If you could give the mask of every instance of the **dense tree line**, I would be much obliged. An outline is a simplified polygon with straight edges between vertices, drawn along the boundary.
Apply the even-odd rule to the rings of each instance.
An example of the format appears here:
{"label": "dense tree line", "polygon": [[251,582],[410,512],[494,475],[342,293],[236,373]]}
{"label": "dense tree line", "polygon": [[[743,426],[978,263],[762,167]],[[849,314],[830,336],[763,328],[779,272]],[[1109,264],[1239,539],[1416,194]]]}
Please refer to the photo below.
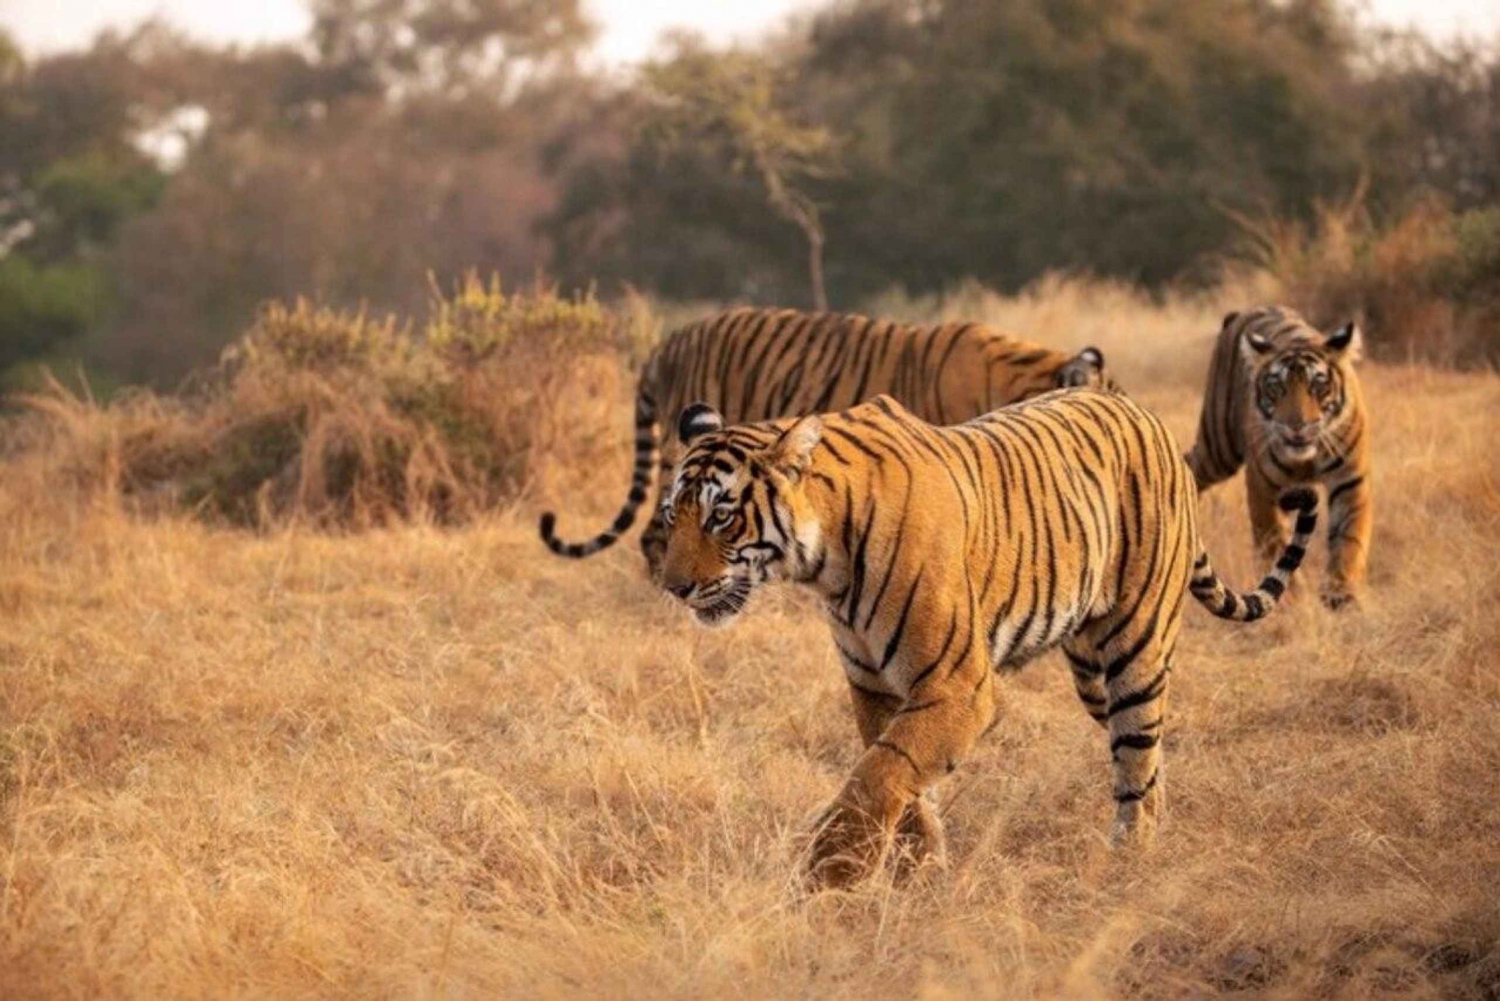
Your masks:
{"label": "dense tree line", "polygon": [[407,311],[430,295],[430,274],[444,282],[471,265],[519,283],[546,274],[570,286],[631,284],[666,296],[811,304],[820,289],[845,308],[893,284],[928,292],[968,275],[1008,290],[1061,267],[1143,282],[1211,281],[1247,218],[1303,219],[1367,181],[1372,212],[1394,214],[1427,197],[1463,210],[1500,202],[1500,59],[1482,46],[1438,48],[1417,36],[1366,31],[1334,0],[836,0],[753,47],[719,51],[692,37],[670,38],[654,62],[627,76],[602,76],[585,68],[593,31],[576,0],[312,0],[314,27],[303,45],[208,49],[157,25],[99,39],[87,50],[29,61],[0,33],[0,369],[28,358],[81,357],[116,379],[170,381],[214,355],[265,299],[310,292],[338,304]]}

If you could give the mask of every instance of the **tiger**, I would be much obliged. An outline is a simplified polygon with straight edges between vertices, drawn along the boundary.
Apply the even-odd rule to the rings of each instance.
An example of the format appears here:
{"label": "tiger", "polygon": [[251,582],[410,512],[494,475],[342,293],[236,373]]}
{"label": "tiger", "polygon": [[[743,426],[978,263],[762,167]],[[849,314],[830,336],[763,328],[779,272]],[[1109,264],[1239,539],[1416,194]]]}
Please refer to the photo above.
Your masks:
{"label": "tiger", "polygon": [[1367,412],[1354,365],[1363,352],[1359,327],[1351,321],[1324,335],[1291,308],[1273,305],[1225,315],[1212,355],[1195,444],[1185,458],[1201,492],[1245,468],[1248,504],[1254,544],[1264,560],[1271,558],[1285,541],[1286,527],[1275,501],[1280,492],[1293,486],[1324,487],[1327,493],[1329,570],[1321,598],[1334,609],[1357,602],[1363,588],[1373,527]]}
{"label": "tiger", "polygon": [[1099,349],[1091,346],[1071,355],[1016,338],[989,326],[968,322],[910,325],[848,313],[807,313],[790,309],[736,308],[676,330],[651,354],[640,377],[635,408],[635,463],[627,499],[610,527],[586,543],[567,543],[555,537],[556,514],[543,513],[539,526],[542,539],[553,553],[570,558],[584,558],[611,546],[633,525],[660,455],[656,505],[640,542],[650,576],[657,578],[666,540],[658,506],[675,457],[668,448],[659,448],[658,422],[669,428],[682,409],[694,401],[708,402],[734,424],[846,408],[882,393],[892,394],[924,419],[940,424],[956,423],[1060,387],[1095,386],[1118,392]]}
{"label": "tiger", "polygon": [[1237,594],[1217,577],[1200,537],[1193,479],[1171,434],[1158,418],[1125,396],[1087,388],[1048,394],[948,428],[928,424],[888,394],[834,413],[730,426],[712,406],[696,403],[682,412],[676,433],[683,448],[663,509],[668,534],[661,585],[703,625],[727,626],[746,606],[757,587],[777,581],[799,584],[820,597],[848,686],[864,753],[814,829],[804,874],[811,888],[849,886],[878,866],[894,844],[906,860],[943,859],[943,831],[928,794],[996,723],[998,672],[1017,669],[1060,644],[1084,709],[1107,731],[1113,766],[1113,844],[1148,842],[1162,808],[1162,720],[1187,593],[1219,618],[1248,623],[1271,613],[1297,568],[1316,525],[1316,496],[1308,489],[1288,491],[1279,504],[1297,513],[1294,536],[1256,590]]}

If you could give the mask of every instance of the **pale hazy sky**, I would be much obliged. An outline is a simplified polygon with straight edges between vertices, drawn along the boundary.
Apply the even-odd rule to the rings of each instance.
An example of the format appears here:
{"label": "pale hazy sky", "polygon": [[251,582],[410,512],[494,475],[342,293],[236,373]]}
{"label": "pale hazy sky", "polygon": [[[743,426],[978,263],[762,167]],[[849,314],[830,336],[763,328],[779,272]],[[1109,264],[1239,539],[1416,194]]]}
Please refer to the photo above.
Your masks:
{"label": "pale hazy sky", "polygon": [[[12,31],[29,51],[37,52],[84,44],[102,27],[129,24],[157,13],[194,35],[217,40],[263,41],[298,37],[308,24],[303,0],[0,0],[0,24]],[[633,61],[648,53],[662,30],[677,26],[695,27],[713,39],[750,38],[781,21],[788,13],[809,6],[808,0],[584,0],[602,30],[598,54],[608,62]],[[1463,31],[1493,38],[1500,33],[1500,0],[1367,0],[1366,6],[1380,21],[1403,26],[1414,24],[1442,38]]]}

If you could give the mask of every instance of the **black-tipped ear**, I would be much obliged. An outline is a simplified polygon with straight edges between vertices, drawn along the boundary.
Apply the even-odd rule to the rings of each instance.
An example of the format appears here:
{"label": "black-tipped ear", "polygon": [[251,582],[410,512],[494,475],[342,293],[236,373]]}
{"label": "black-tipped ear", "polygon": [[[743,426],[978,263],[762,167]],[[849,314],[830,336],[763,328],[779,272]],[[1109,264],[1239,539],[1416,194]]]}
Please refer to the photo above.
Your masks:
{"label": "black-tipped ear", "polygon": [[1227,329],[1233,322],[1239,318],[1240,314],[1238,311],[1231,311],[1225,315],[1222,321],[1221,329]]}
{"label": "black-tipped ear", "polygon": [[1105,360],[1101,350],[1093,346],[1088,346],[1079,352],[1078,358],[1086,362],[1096,369],[1101,370],[1104,368]]}
{"label": "black-tipped ear", "polygon": [[1362,340],[1359,328],[1355,322],[1350,321],[1326,336],[1324,344],[1327,349],[1337,354],[1344,354],[1352,350],[1354,355],[1358,355]]}
{"label": "black-tipped ear", "polygon": [[697,402],[684,409],[679,417],[678,428],[678,436],[681,443],[685,445],[701,435],[721,430],[724,425],[722,416],[712,407],[705,403]]}

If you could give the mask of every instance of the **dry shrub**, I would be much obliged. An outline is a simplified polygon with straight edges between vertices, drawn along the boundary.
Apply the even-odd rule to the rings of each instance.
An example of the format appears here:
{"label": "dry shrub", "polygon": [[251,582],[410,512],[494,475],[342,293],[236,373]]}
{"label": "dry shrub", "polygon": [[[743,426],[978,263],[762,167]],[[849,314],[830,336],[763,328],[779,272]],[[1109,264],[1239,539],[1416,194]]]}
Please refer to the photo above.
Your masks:
{"label": "dry shrub", "polygon": [[[329,309],[305,301],[267,304],[247,334],[178,397],[132,392],[104,407],[51,379],[45,391],[21,398],[34,419],[21,435],[56,486],[123,500],[134,511],[184,508],[232,524],[262,526],[291,518],[324,527],[367,528],[415,518],[455,524],[518,496],[542,474],[540,456],[557,457],[573,423],[609,423],[625,387],[623,359],[651,329],[645,308],[633,303],[623,322],[590,297],[566,299],[547,289],[513,295],[470,274],[447,296],[435,289],[429,314],[421,325]],[[603,438],[584,436],[564,458],[577,470],[598,459]]]}
{"label": "dry shrub", "polygon": [[1500,206],[1454,213],[1435,200],[1422,201],[1387,223],[1379,223],[1366,206],[1362,187],[1345,203],[1319,205],[1313,226],[1282,220],[1259,222],[1240,219],[1251,241],[1251,255],[1280,283],[1284,297],[1320,326],[1330,327],[1353,317],[1362,321],[1374,356],[1394,360],[1417,360],[1468,367],[1500,362]]}

